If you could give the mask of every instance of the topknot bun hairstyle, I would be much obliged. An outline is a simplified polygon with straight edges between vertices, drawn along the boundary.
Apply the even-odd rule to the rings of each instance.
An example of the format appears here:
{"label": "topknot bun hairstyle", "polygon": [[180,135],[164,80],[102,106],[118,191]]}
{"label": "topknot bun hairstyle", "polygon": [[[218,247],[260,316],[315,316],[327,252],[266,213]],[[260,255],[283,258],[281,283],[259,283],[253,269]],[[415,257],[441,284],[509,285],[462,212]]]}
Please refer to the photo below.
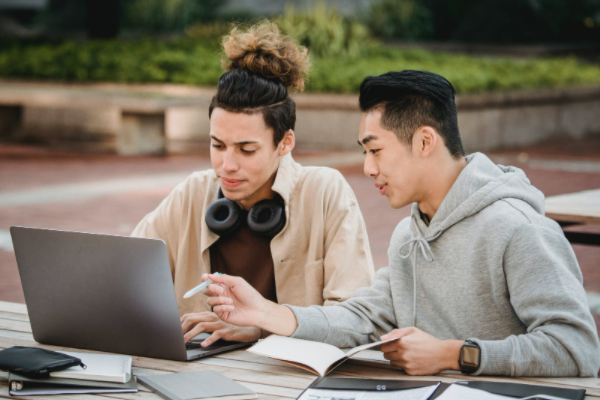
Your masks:
{"label": "topknot bun hairstyle", "polygon": [[223,60],[222,64],[226,71],[244,67],[250,71],[268,78],[279,79],[288,88],[297,89],[301,91],[304,89],[304,79],[310,67],[310,61],[305,47],[300,47],[288,36],[281,34],[276,24],[267,22],[263,22],[250,28],[246,33],[235,27],[228,36],[224,36],[223,45],[228,61]]}
{"label": "topknot bun hairstyle", "polygon": [[235,27],[223,40],[223,46],[227,59],[222,61],[223,67],[229,71],[220,76],[217,93],[213,98],[209,110],[209,118],[215,108],[221,108],[231,112],[238,112],[250,114],[262,113],[266,124],[274,130],[274,142],[276,147],[287,131],[295,128],[295,104],[288,94],[288,88],[302,91],[310,65],[307,49],[298,45],[288,36],[283,35],[274,23],[266,21],[245,30]]}

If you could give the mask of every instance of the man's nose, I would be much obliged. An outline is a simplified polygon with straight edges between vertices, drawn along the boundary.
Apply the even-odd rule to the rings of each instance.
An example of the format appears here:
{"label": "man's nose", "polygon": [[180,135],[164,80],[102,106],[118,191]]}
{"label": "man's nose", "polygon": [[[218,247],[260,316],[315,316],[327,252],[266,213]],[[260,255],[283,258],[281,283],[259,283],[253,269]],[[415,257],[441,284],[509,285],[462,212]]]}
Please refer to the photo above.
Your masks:
{"label": "man's nose", "polygon": [[223,162],[223,168],[224,170],[229,172],[233,171],[237,171],[239,168],[235,155],[233,152],[228,150],[225,155]]}
{"label": "man's nose", "polygon": [[378,169],[376,164],[368,154],[365,158],[363,169],[364,172],[367,177],[376,177],[379,173]]}

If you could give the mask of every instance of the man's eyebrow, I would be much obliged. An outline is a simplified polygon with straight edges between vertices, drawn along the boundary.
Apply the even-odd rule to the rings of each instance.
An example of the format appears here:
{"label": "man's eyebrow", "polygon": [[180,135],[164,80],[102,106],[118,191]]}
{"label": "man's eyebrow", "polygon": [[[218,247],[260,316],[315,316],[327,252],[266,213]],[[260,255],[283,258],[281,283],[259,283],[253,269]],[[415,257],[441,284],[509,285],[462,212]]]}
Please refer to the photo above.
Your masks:
{"label": "man's eyebrow", "polygon": [[[254,141],[244,141],[240,142],[233,143],[236,145],[242,146],[243,145],[253,144],[257,144],[260,142]],[[225,143],[223,141],[218,138],[214,135],[213,136],[211,133],[210,138],[221,143]]]}
{"label": "man's eyebrow", "polygon": [[365,145],[369,142],[373,140],[377,140],[378,138],[378,137],[373,135],[369,135],[364,138],[363,137],[362,144],[360,140],[359,143],[358,141],[359,145]]}

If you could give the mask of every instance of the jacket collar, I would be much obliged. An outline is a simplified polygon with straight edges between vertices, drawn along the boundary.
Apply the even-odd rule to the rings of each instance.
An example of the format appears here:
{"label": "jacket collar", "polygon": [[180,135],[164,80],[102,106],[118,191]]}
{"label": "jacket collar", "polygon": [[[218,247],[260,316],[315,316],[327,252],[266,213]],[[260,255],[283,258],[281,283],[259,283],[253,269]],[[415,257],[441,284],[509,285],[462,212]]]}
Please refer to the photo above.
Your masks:
{"label": "jacket collar", "polygon": [[272,190],[278,193],[283,199],[287,209],[292,196],[301,177],[301,166],[293,160],[290,152],[287,155],[280,157],[280,162],[272,188]]}

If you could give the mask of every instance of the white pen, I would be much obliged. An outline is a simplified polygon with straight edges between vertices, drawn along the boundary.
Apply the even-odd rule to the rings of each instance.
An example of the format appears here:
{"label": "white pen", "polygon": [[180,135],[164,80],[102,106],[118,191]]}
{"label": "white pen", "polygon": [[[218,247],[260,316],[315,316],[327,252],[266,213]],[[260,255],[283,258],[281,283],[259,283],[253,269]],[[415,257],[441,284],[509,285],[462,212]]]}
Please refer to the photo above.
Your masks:
{"label": "white pen", "polygon": [[[207,280],[201,284],[190,290],[184,294],[183,298],[188,298],[196,294],[204,289],[209,285],[213,283],[213,281],[209,279]],[[216,273],[219,274],[221,273]]]}

